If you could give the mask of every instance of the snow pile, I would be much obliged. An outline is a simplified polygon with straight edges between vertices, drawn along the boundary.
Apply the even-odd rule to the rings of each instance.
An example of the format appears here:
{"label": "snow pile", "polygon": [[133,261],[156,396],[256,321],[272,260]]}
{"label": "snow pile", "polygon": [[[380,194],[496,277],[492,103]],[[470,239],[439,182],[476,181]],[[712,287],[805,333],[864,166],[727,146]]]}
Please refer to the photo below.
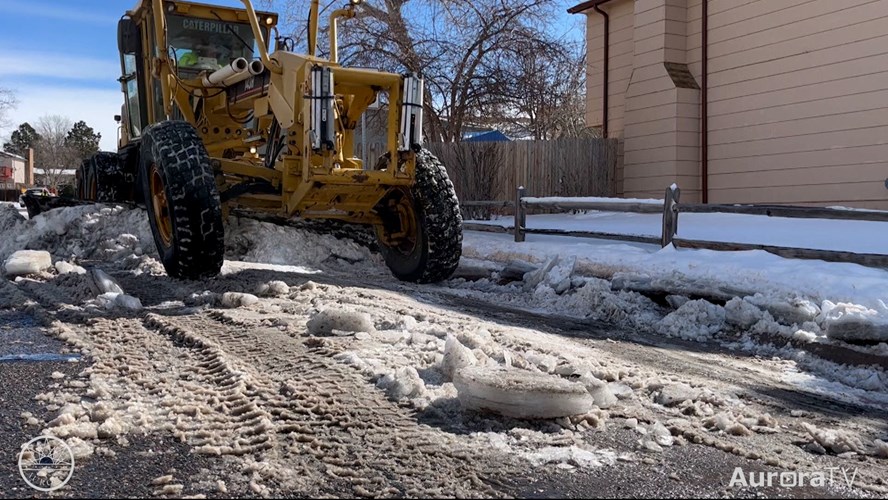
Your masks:
{"label": "snow pile", "polygon": [[19,224],[23,222],[27,219],[21,215],[16,207],[16,204],[0,203],[0,234],[13,234],[9,232]]}
{"label": "snow pile", "polygon": [[828,337],[843,340],[888,341],[888,307],[884,302],[880,302],[876,308],[869,308],[858,304],[842,303],[834,303],[830,301],[823,301],[820,319]]}
{"label": "snow pile", "polygon": [[16,276],[32,274],[36,274],[52,267],[52,259],[49,253],[45,251],[27,250],[20,250],[15,252],[7,258],[4,264],[5,273],[9,276]]}
{"label": "snow pile", "polygon": [[329,265],[339,268],[367,261],[372,261],[374,257],[368,249],[350,240],[338,239],[329,235],[248,219],[231,217],[226,228],[226,257],[249,261],[270,264],[318,267]]}
{"label": "snow pile", "polygon": [[656,325],[657,331],[663,335],[691,340],[707,340],[712,338],[724,327],[726,316],[724,308],[702,299],[687,302],[676,310],[668,315]]}
{"label": "snow pile", "polygon": [[813,451],[816,451],[822,454],[829,452],[836,454],[840,454],[849,452],[862,453],[866,450],[859,437],[848,431],[842,430],[820,429],[813,425],[806,422],[801,425],[813,441],[809,444]]}
{"label": "snow pile", "polygon": [[779,432],[777,425],[777,421],[767,413],[758,415],[749,412],[737,414],[731,411],[726,411],[717,414],[704,420],[703,424],[705,428],[716,431],[721,431],[731,435],[744,437],[750,436],[754,433],[767,434],[771,434]]}
{"label": "snow pile", "polygon": [[46,250],[54,256],[66,259],[73,257],[88,259],[93,258],[113,260],[133,254],[154,252],[154,243],[144,210],[96,205],[90,205],[51,210],[28,220],[19,220],[13,224],[14,218],[5,210],[0,213],[0,227],[10,227],[4,234],[16,235],[0,241],[0,259],[4,259],[17,250],[28,248]]}

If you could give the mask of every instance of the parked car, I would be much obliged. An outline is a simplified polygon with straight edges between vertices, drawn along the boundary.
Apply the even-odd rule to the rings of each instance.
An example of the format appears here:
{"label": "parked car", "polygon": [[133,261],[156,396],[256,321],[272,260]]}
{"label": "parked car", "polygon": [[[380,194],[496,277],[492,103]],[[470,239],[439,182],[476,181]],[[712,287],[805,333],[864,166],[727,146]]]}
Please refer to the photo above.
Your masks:
{"label": "parked car", "polygon": [[36,187],[34,188],[28,188],[23,194],[20,198],[20,204],[24,205],[24,195],[43,196],[55,196],[48,188],[44,187]]}

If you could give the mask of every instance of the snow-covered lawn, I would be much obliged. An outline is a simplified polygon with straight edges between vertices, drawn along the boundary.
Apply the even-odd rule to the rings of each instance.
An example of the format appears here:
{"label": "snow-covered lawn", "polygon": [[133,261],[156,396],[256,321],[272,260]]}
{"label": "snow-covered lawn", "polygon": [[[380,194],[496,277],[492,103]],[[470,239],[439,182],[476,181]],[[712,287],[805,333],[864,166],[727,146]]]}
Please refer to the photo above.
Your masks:
{"label": "snow-covered lawn", "polygon": [[[592,239],[528,234],[524,243],[515,243],[510,234],[467,231],[464,242],[464,255],[471,258],[504,262],[517,259],[543,264],[557,255],[563,259],[575,257],[577,273],[609,279],[629,273],[643,276],[662,283],[673,283],[675,287],[733,291],[739,295],[760,293],[774,300],[791,301],[800,299],[811,300],[832,314],[832,321],[863,320],[872,324],[888,324],[888,270],[871,268],[853,264],[782,258],[763,251],[730,252],[686,249]],[[681,238],[752,243],[866,253],[888,253],[888,223],[784,218],[730,214],[685,214],[680,217],[678,234]],[[526,227],[653,236],[660,235],[661,216],[654,214],[588,212],[576,214],[530,215]],[[476,222],[512,227],[512,218],[504,217],[497,220]]]}
{"label": "snow-covered lawn", "polygon": [[[861,253],[888,254],[888,223],[882,222],[788,218],[735,214],[691,214],[680,214],[677,237],[688,239],[757,244]],[[587,231],[660,237],[661,233],[662,216],[658,214],[648,214],[597,212],[532,215],[527,216],[526,227],[532,229],[556,229],[570,231]],[[512,228],[515,221],[510,215],[494,220],[473,220],[469,222]]]}

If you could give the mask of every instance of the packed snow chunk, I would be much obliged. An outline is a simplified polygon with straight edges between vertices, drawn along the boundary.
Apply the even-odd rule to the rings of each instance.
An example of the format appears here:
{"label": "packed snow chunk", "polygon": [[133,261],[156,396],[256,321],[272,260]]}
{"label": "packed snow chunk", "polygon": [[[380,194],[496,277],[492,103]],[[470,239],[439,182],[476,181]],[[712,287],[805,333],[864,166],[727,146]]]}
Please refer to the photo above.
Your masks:
{"label": "packed snow chunk", "polygon": [[374,332],[375,328],[371,317],[368,313],[346,308],[343,304],[343,309],[337,309],[327,308],[313,315],[307,323],[307,330],[310,335],[330,335],[334,333],[334,330],[345,332]]}
{"label": "packed snow chunk", "polygon": [[697,340],[701,341],[710,339],[724,327],[726,317],[724,308],[701,299],[689,301],[665,317],[656,326],[658,333],[672,337],[678,337],[689,340]]}
{"label": "packed snow chunk", "polygon": [[591,411],[594,405],[594,400],[583,384],[569,381],[560,377],[542,373],[488,366],[476,366],[459,369],[455,375],[454,382],[462,408],[467,410],[488,411],[511,417],[528,419],[553,418],[585,414]]}
{"label": "packed snow chunk", "polygon": [[91,273],[99,294],[106,294],[110,293],[123,294],[124,292],[117,282],[106,273],[100,269],[94,268]]}
{"label": "packed snow chunk", "polygon": [[647,435],[651,437],[658,445],[666,447],[672,446],[674,442],[671,432],[660,422],[658,421],[647,427]]}
{"label": "packed snow chunk", "polygon": [[594,400],[595,405],[602,409],[609,408],[618,402],[617,398],[611,390],[608,384],[587,373],[580,378],[579,382],[583,384]]}
{"label": "packed snow chunk", "polygon": [[141,310],[143,307],[141,303],[140,299],[126,294],[119,294],[114,300],[114,304],[119,307],[131,310]]}
{"label": "packed snow chunk", "polygon": [[724,307],[726,323],[740,328],[744,330],[751,327],[763,319],[765,313],[760,308],[749,301],[738,297],[734,297],[726,303]]}
{"label": "packed snow chunk", "polygon": [[87,458],[94,453],[95,447],[87,441],[77,437],[71,437],[64,440],[73,454],[75,461]]}
{"label": "packed snow chunk", "polygon": [[858,437],[845,430],[838,430],[820,429],[813,425],[803,421],[802,426],[805,430],[815,442],[827,450],[837,454],[851,452],[862,453],[864,449],[862,442]]}
{"label": "packed snow chunk", "polygon": [[461,343],[456,337],[448,334],[445,344],[445,349],[442,361],[439,369],[444,376],[446,381],[453,381],[457,372],[464,368],[477,365],[478,361],[472,351]]}
{"label": "packed snow chunk", "polygon": [[779,322],[789,325],[796,324],[800,325],[808,321],[814,320],[820,313],[820,308],[815,304],[806,299],[798,298],[794,298],[789,301],[767,297],[761,294],[756,294],[748,299],[751,303],[767,311]]}
{"label": "packed snow chunk", "polygon": [[110,417],[97,427],[97,434],[99,438],[104,439],[115,437],[126,432],[126,428],[123,424],[113,417]]}
{"label": "packed snow chunk", "polygon": [[221,304],[223,307],[230,308],[247,307],[255,304],[259,302],[259,298],[254,295],[245,293],[235,292],[225,292],[221,298]]}
{"label": "packed snow chunk", "polygon": [[15,252],[6,260],[4,265],[5,271],[8,276],[19,276],[31,274],[35,274],[52,267],[52,259],[50,253],[45,251],[29,250],[20,250]]}
{"label": "packed snow chunk", "polygon": [[536,452],[525,453],[524,457],[534,465],[537,466],[548,464],[565,464],[573,467],[584,468],[592,468],[615,464],[617,460],[617,456],[614,452],[603,450],[596,450],[592,451],[580,448],[576,446],[568,447],[545,447]]}
{"label": "packed snow chunk", "polygon": [[877,457],[884,458],[888,458],[888,442],[883,441],[878,439],[874,440],[875,454]]}
{"label": "packed snow chunk", "polygon": [[58,261],[55,265],[56,271],[61,275],[73,273],[80,274],[86,274],[86,270],[82,267],[77,265],[74,265],[64,261]]}
{"label": "packed snow chunk", "polygon": [[560,257],[556,255],[548,260],[542,267],[524,274],[524,284],[523,286],[525,291],[530,291],[536,288],[539,284],[544,283],[549,273],[559,261]]}
{"label": "packed snow chunk", "polygon": [[682,402],[695,400],[699,392],[685,384],[674,384],[663,387],[655,396],[654,401],[658,404],[668,407],[679,406]]}
{"label": "packed snow chunk", "polygon": [[278,297],[288,295],[290,291],[290,288],[284,281],[270,281],[259,285],[256,290],[256,295],[265,296]]}
{"label": "packed snow chunk", "polygon": [[384,390],[388,398],[394,401],[398,401],[405,398],[410,399],[422,396],[425,392],[425,385],[415,368],[411,367],[406,367],[385,375],[377,383],[377,387]]}
{"label": "packed snow chunk", "polygon": [[120,293],[110,292],[108,293],[104,293],[96,297],[96,302],[102,307],[106,309],[113,309],[116,307],[122,307],[136,310],[141,309],[141,302],[136,298]]}
{"label": "packed snow chunk", "polygon": [[550,286],[557,294],[561,294],[567,291],[571,286],[571,280],[576,266],[577,256],[570,256],[569,258],[555,266],[546,274],[544,282]]}
{"label": "packed snow chunk", "polygon": [[845,303],[835,304],[829,301],[824,301],[820,318],[827,336],[835,339],[847,341],[878,341],[883,342],[888,341],[888,310],[880,311],[855,304]]}

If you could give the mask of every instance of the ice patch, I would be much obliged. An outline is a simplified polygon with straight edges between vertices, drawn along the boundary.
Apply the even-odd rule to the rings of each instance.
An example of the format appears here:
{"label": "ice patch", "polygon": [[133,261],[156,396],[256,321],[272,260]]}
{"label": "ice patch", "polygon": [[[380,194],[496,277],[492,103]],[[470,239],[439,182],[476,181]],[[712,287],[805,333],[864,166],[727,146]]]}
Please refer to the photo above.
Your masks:
{"label": "ice patch", "polygon": [[562,464],[580,468],[592,468],[601,467],[607,465],[614,465],[617,460],[617,456],[614,452],[603,450],[589,450],[573,446],[567,447],[545,447],[536,452],[526,452],[522,454],[532,465],[539,466],[549,464]]}

